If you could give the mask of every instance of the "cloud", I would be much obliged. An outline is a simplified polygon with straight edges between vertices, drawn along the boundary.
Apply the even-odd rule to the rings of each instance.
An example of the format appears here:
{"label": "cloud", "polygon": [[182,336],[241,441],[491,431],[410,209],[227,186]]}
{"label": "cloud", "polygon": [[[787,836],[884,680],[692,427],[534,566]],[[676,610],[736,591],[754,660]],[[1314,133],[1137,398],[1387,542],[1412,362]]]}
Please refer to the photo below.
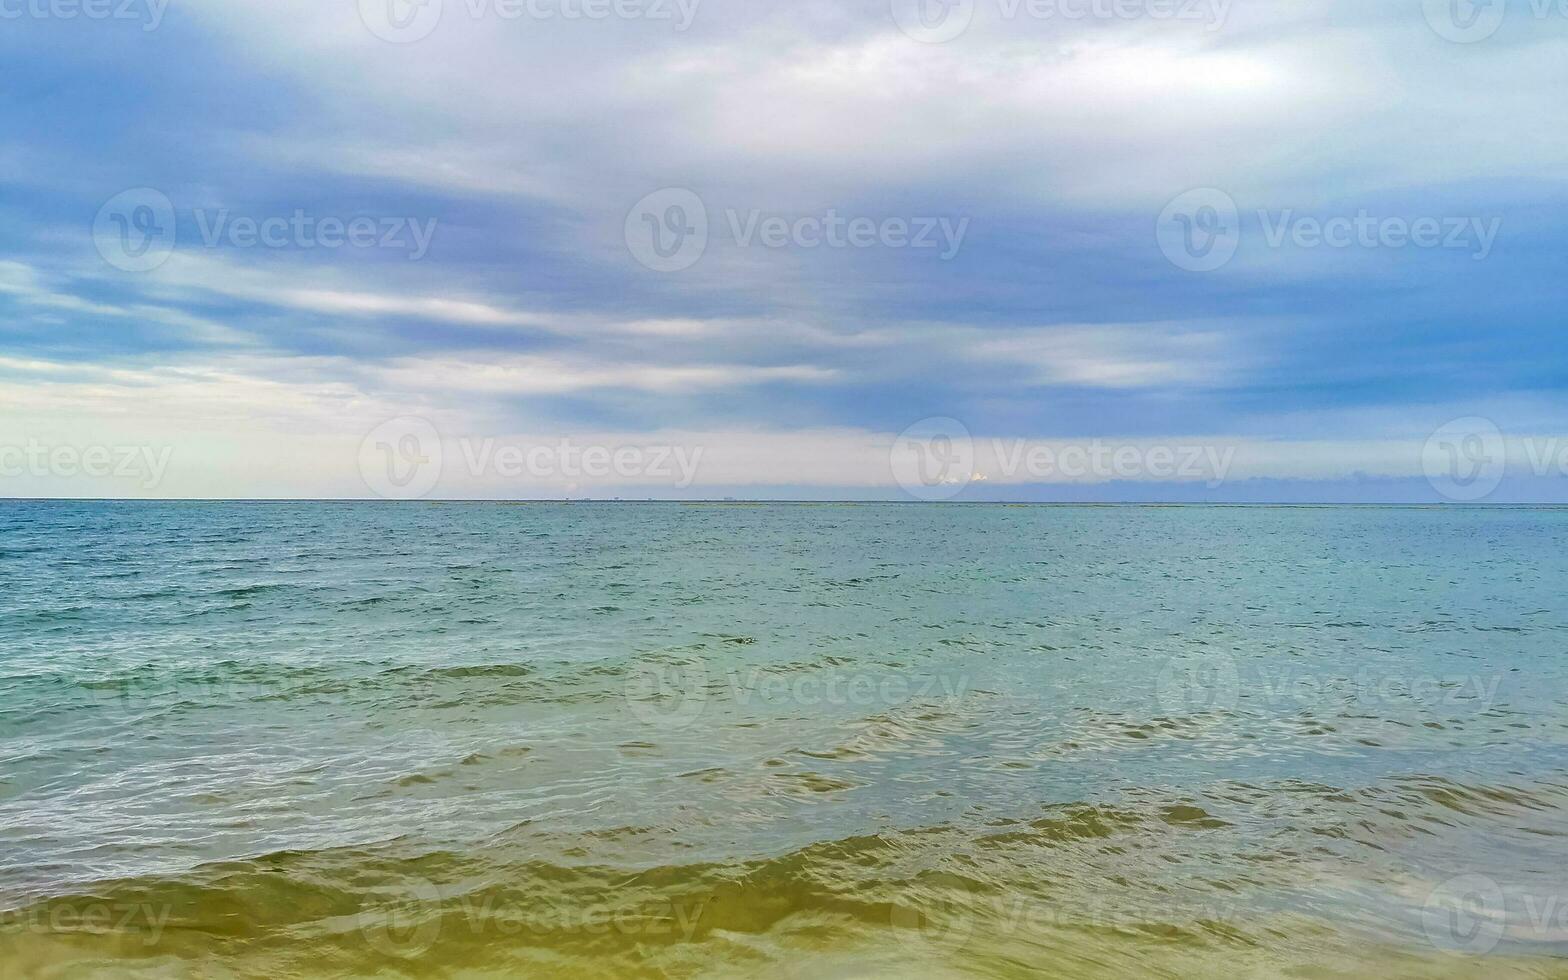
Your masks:
{"label": "cloud", "polygon": [[[148,291],[178,298],[208,293],[263,305],[352,317],[415,317],[483,327],[543,328],[549,320],[545,315],[506,308],[486,301],[402,292],[382,292],[342,285],[342,273],[321,271],[309,263],[288,260],[275,267],[245,266],[217,255],[176,254],[148,276]],[[393,274],[382,277],[395,280],[403,277]]]}
{"label": "cloud", "polygon": [[550,395],[599,390],[630,390],[679,395],[701,390],[719,389],[773,382],[820,383],[833,381],[838,374],[830,369],[805,365],[768,367],[725,364],[663,366],[646,364],[617,364],[583,360],[575,361],[544,357],[485,358],[475,353],[464,359],[399,359],[374,370],[385,383],[408,390],[432,390],[456,393],[475,392],[496,395]]}
{"label": "cloud", "polygon": [[1080,325],[1012,331],[1007,336],[976,340],[971,355],[974,359],[1028,367],[1031,381],[1038,384],[1080,386],[1112,389],[1194,385],[1209,386],[1240,383],[1243,379],[1230,335],[1218,330],[1191,330],[1167,324],[1131,326],[1111,325]]}
{"label": "cloud", "polygon": [[69,292],[70,286],[48,286],[36,269],[24,263],[13,261],[0,261],[0,294],[12,296],[31,312],[53,311],[123,319],[143,324],[157,324],[176,328],[183,337],[205,344],[222,345],[239,345],[253,342],[253,338],[223,324],[176,309],[145,303],[136,303],[125,306],[91,301]]}
{"label": "cloud", "polygon": [[[416,44],[387,44],[367,30],[354,4],[214,2],[172,9],[158,31],[115,34],[62,23],[16,23],[0,50],[30,95],[0,107],[0,163],[14,163],[0,192],[0,329],[5,338],[0,401],[15,427],[76,439],[143,430],[191,448],[208,489],[247,478],[325,490],[312,465],[340,474],[342,450],[380,420],[408,412],[471,432],[710,434],[718,473],[784,481],[792,464],[804,485],[869,485],[878,442],[921,417],[961,417],[973,432],[1025,437],[1147,439],[1218,433],[1245,446],[1259,476],[1375,472],[1456,413],[1487,414],[1515,434],[1555,431],[1567,364],[1556,336],[1568,297],[1561,226],[1568,220],[1568,114],[1555,81],[1568,46],[1568,18],[1517,16],[1488,42],[1456,46],[1435,34],[1416,4],[1247,2],[1217,5],[1218,23],[1004,15],[1011,5],[980,2],[971,28],[946,44],[920,44],[899,32],[886,3],[704,1],[688,31],[649,21],[512,21],[448,0],[438,29]],[[1255,228],[1258,210],[1313,215],[1476,217],[1500,229],[1485,262],[1455,252],[1271,247]],[[831,209],[842,217],[941,217],[968,222],[963,247],[945,260],[909,249],[772,248],[733,240],[727,211],[809,220]],[[373,248],[330,250],[201,242],[196,211],[252,216],[413,217],[440,225],[419,260]],[[92,244],[93,218],[113,193],[155,187],[175,204],[181,242],[161,268],[136,275],[106,265]],[[1196,274],[1167,259],[1153,228],[1167,201],[1194,187],[1219,187],[1238,203],[1244,234],[1233,262]],[[628,209],[651,190],[687,187],[706,204],[710,241],[691,268],[662,274],[639,263],[624,238]],[[231,440],[284,463],[270,472],[225,448]]]}

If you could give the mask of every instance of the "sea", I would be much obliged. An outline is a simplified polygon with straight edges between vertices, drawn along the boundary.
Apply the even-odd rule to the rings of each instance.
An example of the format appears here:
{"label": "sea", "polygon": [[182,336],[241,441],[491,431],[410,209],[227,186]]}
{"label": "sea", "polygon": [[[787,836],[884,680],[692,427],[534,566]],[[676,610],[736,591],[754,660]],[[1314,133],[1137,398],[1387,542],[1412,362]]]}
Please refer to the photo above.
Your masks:
{"label": "sea", "polygon": [[76,502],[0,500],[0,973],[7,977],[1568,977],[1568,509],[1507,507],[1104,506],[878,503]]}

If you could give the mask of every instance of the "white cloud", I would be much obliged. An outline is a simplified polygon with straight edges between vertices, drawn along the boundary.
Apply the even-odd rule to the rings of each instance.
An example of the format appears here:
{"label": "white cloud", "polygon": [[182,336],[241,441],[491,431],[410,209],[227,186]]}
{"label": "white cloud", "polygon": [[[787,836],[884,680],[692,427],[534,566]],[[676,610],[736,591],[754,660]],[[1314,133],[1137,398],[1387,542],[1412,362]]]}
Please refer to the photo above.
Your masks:
{"label": "white cloud", "polygon": [[[896,30],[885,4],[831,12],[798,3],[777,11],[738,1],[706,0],[691,32],[645,22],[533,23],[449,14],[432,36],[414,45],[383,45],[359,25],[350,7],[295,1],[265,6],[225,3],[207,10],[215,33],[245,38],[244,55],[309,84],[333,124],[253,141],[251,149],[297,167],[568,202],[585,214],[671,183],[718,187],[751,207],[832,203],[889,188],[937,190],[958,199],[1145,208],[1192,186],[1222,186],[1245,202],[1290,203],[1312,195],[1330,173],[1341,192],[1466,179],[1502,160],[1516,175],[1568,176],[1568,149],[1550,124],[1520,128],[1518,119],[1564,120],[1555,91],[1518,80],[1549,77],[1568,45],[1559,24],[1535,24],[1533,43],[1455,47],[1434,36],[1415,3],[1391,10],[1357,0],[1234,3],[1219,29],[1177,22],[1003,19],[996,4],[978,4],[975,26],[948,45],[916,44]],[[416,151],[407,148],[410,123],[437,135]]]}
{"label": "white cloud", "polygon": [[[177,252],[146,278],[148,292],[180,298],[206,293],[267,305],[333,315],[360,317],[407,316],[484,327],[546,328],[552,319],[546,315],[513,309],[489,301],[376,290],[357,283],[346,283],[343,274],[308,263],[282,263],[276,267],[246,266],[216,255]],[[380,277],[395,281],[408,278],[402,270],[384,271]]]}
{"label": "white cloud", "polygon": [[254,338],[226,325],[176,309],[149,303],[139,303],[126,306],[90,301],[68,292],[70,285],[50,286],[45,284],[45,277],[27,263],[0,260],[0,294],[11,295],[33,309],[63,311],[94,316],[107,316],[173,327],[185,338],[206,344],[237,345],[252,343]]}
{"label": "white cloud", "polygon": [[[235,115],[226,132],[191,126],[189,156],[205,160],[202,206],[313,195],[318,176],[354,175],[385,201],[439,189],[455,213],[478,215],[461,240],[474,256],[526,242],[550,267],[494,271],[459,254],[411,264],[334,261],[334,256],[201,250],[188,241],[159,270],[136,278],[106,271],[84,234],[93,210],[25,230],[39,246],[80,248],[81,266],[0,260],[0,298],[30,327],[108,319],[238,351],[87,365],[26,353],[0,359],[0,423],[9,435],[166,440],[188,465],[179,492],[344,494],[354,485],[351,451],[368,427],[401,413],[433,417],[448,432],[511,432],[519,425],[500,408],[512,397],[594,397],[609,416],[652,405],[640,428],[702,443],[716,484],[884,485],[888,433],[861,425],[766,432],[758,422],[667,432],[691,394],[736,394],[736,417],[768,417],[738,396],[756,386],[901,385],[929,400],[1028,402],[1046,388],[1098,389],[1104,405],[1133,393],[1237,389],[1289,368],[1267,360],[1249,321],[1015,325],[1045,309],[1083,320],[1124,281],[1158,317],[1190,316],[1205,304],[1150,294],[1136,257],[1075,297],[1072,267],[988,283],[989,261],[1021,268],[1041,238],[1127,252],[1126,233],[1158,265],[1152,218],[1177,190],[1218,185],[1250,210],[1332,206],[1326,196],[1424,188],[1481,177],[1568,178],[1567,115],[1555,78],[1567,48],[1558,22],[1533,24],[1534,37],[1455,47],[1429,32],[1416,4],[1237,2],[1222,30],[1144,23],[1001,23],[987,3],[971,32],[947,45],[920,45],[898,34],[884,4],[704,2],[700,23],[684,36],[650,23],[548,24],[466,18],[455,0],[437,34],[413,46],[383,44],[362,27],[353,3],[212,1],[191,8],[227,58],[289,94],[287,127]],[[1000,246],[978,222],[961,261],[917,288],[931,266],[866,269],[886,257],[713,247],[689,275],[658,279],[633,265],[620,238],[626,208],[650,189],[689,184],[718,209],[851,212],[858,207],[1017,219]],[[1446,409],[1422,405],[1397,430],[1366,409],[1291,417],[1252,410],[1228,434],[1184,438],[1236,447],[1237,473],[1313,476],[1410,472],[1411,449]],[[1221,279],[1182,281],[1183,293],[1267,282],[1279,296],[1308,276],[1343,284],[1380,266],[1364,256],[1243,254]],[[0,161],[33,160],[26,181],[86,191],[69,153],[4,144]],[[292,356],[270,348],[308,331],[315,351],[348,334],[379,357]],[[274,339],[241,333],[207,310],[217,307],[283,325]],[[94,153],[94,175],[151,166],[137,154]],[[796,404],[810,420],[869,418],[834,402]],[[1339,380],[1387,378],[1389,367],[1337,368]],[[648,437],[565,426],[575,437],[603,441]],[[549,203],[526,227],[514,220],[531,200]],[[556,293],[555,273],[594,272]],[[1053,427],[1094,424],[1092,409]],[[1203,405],[1206,420],[1228,408],[1217,400]]]}
{"label": "white cloud", "polygon": [[467,357],[401,358],[371,370],[373,374],[392,387],[413,391],[476,392],[485,394],[531,396],[564,394],[583,391],[645,391],[672,395],[773,382],[820,383],[834,380],[839,373],[831,369],[806,365],[760,366],[729,364],[673,365],[607,363],[602,361],[539,356],[491,356],[471,352]]}
{"label": "white cloud", "polygon": [[1171,324],[1070,326],[1009,331],[1006,335],[975,339],[971,357],[1004,365],[1028,367],[1033,383],[1116,389],[1189,385],[1208,386],[1241,380],[1235,341],[1222,331],[1185,328]]}

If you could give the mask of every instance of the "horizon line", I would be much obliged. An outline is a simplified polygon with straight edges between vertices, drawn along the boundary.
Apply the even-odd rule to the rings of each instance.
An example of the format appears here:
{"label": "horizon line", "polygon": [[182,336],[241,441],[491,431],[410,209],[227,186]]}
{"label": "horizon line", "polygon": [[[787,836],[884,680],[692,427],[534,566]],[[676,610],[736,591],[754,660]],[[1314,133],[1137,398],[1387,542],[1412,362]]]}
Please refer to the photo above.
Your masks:
{"label": "horizon line", "polygon": [[1059,507],[1282,507],[1447,508],[1498,509],[1509,508],[1568,509],[1568,502],[1405,501],[1249,501],[1073,500],[1051,501],[1025,500],[934,500],[867,498],[574,498],[425,498],[405,499],[368,497],[51,497],[0,495],[0,503],[275,503],[404,504],[408,505],[463,504],[780,504],[1018,506]]}

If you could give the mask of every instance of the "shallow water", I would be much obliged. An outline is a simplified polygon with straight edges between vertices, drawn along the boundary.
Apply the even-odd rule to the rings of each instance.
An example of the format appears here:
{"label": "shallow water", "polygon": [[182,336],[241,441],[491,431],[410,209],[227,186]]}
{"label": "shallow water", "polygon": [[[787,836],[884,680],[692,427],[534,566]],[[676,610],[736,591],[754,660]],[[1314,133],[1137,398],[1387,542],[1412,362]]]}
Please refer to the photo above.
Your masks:
{"label": "shallow water", "polygon": [[0,962],[18,976],[1026,976],[1568,976],[1568,511],[1554,509],[1117,507],[887,505],[0,503]]}

